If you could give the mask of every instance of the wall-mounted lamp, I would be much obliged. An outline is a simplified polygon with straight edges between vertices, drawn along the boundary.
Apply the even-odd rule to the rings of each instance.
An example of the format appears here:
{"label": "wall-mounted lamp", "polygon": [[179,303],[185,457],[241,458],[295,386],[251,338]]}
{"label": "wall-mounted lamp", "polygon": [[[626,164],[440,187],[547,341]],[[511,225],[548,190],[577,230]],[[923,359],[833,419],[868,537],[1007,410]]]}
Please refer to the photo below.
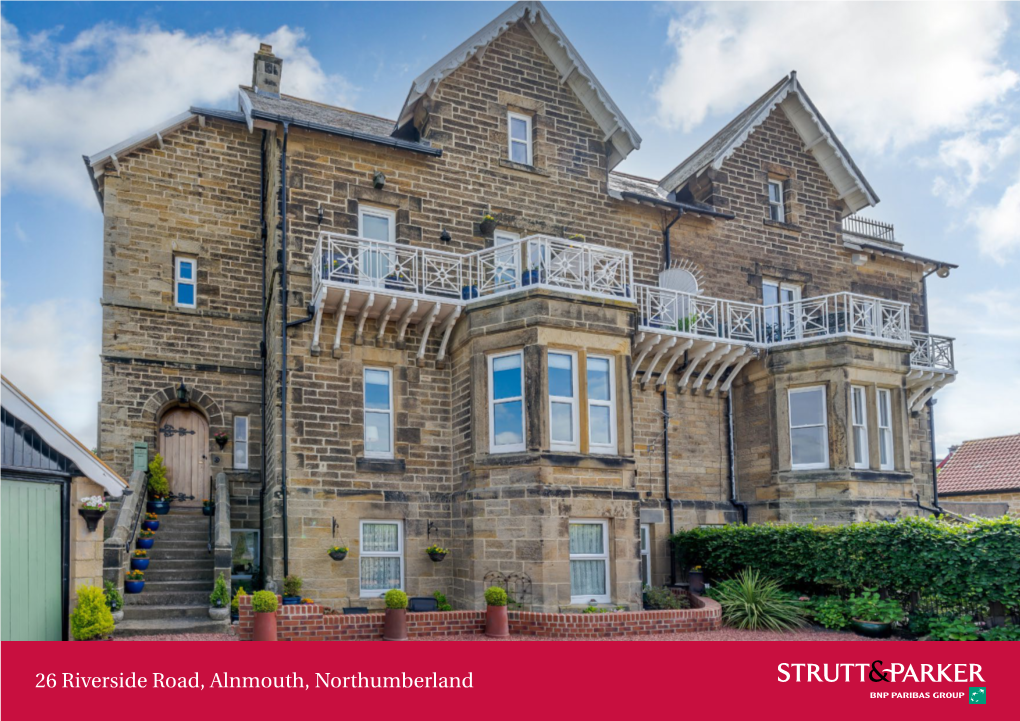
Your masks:
{"label": "wall-mounted lamp", "polygon": [[375,171],[373,178],[373,184],[376,189],[382,189],[386,182],[386,178],[384,174],[380,171]]}
{"label": "wall-mounted lamp", "polygon": [[937,276],[940,278],[945,278],[949,277],[951,269],[950,267],[944,265],[939,267],[936,271]]}
{"label": "wall-mounted lamp", "polygon": [[182,380],[176,392],[177,398],[180,403],[184,404],[188,403],[189,393],[190,395],[189,389],[187,388]]}
{"label": "wall-mounted lamp", "polygon": [[322,226],[321,225],[323,221],[323,217],[324,213],[322,205],[320,204],[317,209],[317,215],[318,225]]}
{"label": "wall-mounted lamp", "polygon": [[441,242],[447,243],[451,242],[452,238],[451,234],[444,228],[441,233],[440,238]]}

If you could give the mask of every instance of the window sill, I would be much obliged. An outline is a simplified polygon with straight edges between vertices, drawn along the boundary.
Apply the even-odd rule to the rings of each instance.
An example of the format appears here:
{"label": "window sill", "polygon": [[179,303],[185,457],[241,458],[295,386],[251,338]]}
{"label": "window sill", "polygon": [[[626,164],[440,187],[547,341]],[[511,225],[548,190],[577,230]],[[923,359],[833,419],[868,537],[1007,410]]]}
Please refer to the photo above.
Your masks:
{"label": "window sill", "polygon": [[478,453],[475,458],[475,465],[485,467],[499,467],[525,465],[539,465],[561,467],[603,468],[633,468],[637,464],[632,456],[591,454],[556,451],[523,451],[506,453]]}
{"label": "window sill", "polygon": [[394,459],[374,458],[358,457],[356,460],[356,469],[358,472],[381,473],[404,473],[406,466],[404,459]]}
{"label": "window sill", "polygon": [[550,174],[544,170],[532,165],[518,163],[505,158],[499,158],[499,166],[503,168],[532,174],[544,177],[549,177]]}
{"label": "window sill", "polygon": [[798,225],[786,222],[781,222],[773,220],[770,218],[766,218],[762,220],[765,226],[777,229],[781,231],[793,234],[800,234],[803,229]]}

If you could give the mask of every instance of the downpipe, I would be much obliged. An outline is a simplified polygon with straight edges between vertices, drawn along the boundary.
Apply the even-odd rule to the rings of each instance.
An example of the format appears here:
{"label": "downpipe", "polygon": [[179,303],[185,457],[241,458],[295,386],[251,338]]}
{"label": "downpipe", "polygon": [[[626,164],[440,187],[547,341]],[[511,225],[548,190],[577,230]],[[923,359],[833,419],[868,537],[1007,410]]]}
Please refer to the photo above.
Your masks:
{"label": "downpipe", "polygon": [[735,465],[735,438],[733,416],[733,409],[732,392],[728,392],[727,397],[727,402],[725,406],[725,413],[727,429],[728,477],[730,485],[730,493],[729,502],[740,511],[742,524],[747,525],[748,521],[748,507],[746,503],[738,500]]}
{"label": "downpipe", "polygon": [[283,544],[283,577],[289,576],[289,543],[287,493],[287,465],[288,461],[287,440],[288,339],[288,308],[287,201],[287,153],[289,134],[289,123],[283,122],[283,140],[281,156],[281,267],[282,319],[281,344],[281,489]]}

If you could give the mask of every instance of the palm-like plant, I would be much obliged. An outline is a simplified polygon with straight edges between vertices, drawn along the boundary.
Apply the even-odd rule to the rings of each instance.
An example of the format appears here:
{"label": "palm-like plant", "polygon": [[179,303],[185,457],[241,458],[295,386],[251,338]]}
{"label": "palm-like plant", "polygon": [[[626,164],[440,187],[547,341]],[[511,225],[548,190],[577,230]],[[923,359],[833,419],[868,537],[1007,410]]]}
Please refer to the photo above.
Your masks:
{"label": "palm-like plant", "polygon": [[711,595],[722,607],[723,620],[729,625],[739,629],[762,630],[788,630],[804,624],[803,610],[792,598],[781,589],[777,582],[750,569],[745,569],[735,577],[721,582],[714,588]]}

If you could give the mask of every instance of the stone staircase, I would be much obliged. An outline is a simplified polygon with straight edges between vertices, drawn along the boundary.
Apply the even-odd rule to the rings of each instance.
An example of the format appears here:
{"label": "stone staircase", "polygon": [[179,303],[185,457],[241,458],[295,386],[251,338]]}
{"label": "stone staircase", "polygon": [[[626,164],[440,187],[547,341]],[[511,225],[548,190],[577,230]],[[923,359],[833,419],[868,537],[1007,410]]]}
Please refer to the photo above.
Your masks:
{"label": "stone staircase", "polygon": [[209,597],[213,589],[214,559],[208,549],[209,535],[209,519],[198,509],[175,508],[159,518],[160,525],[154,546],[148,553],[151,562],[145,573],[145,587],[141,594],[124,594],[124,620],[116,625],[115,636],[199,633],[228,633],[229,621],[216,621],[208,618]]}

